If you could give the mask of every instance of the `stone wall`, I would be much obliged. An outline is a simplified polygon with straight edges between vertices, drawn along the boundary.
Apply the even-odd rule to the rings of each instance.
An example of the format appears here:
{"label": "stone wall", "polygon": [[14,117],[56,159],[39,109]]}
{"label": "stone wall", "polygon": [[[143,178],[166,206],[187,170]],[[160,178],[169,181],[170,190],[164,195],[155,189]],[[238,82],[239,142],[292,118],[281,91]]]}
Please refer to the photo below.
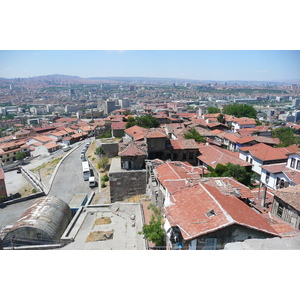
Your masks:
{"label": "stone wall", "polygon": [[111,143],[102,142],[101,145],[104,150],[105,154],[109,157],[113,157],[118,155],[118,152],[119,148],[118,143],[113,142]]}
{"label": "stone wall", "polygon": [[110,193],[110,197],[111,203],[118,201],[122,201],[128,198],[138,195],[146,193],[146,170],[125,170],[121,169],[120,159],[115,157],[112,161],[111,166],[109,173]]}

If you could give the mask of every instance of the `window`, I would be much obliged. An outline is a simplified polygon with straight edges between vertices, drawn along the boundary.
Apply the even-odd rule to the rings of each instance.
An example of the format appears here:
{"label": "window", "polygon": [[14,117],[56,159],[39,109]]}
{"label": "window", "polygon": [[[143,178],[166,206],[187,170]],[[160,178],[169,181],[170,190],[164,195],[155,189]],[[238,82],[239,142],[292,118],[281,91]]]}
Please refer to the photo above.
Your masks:
{"label": "window", "polygon": [[297,160],[297,164],[296,169],[299,170],[300,170],[300,160]]}
{"label": "window", "polygon": [[280,184],[280,178],[277,177],[276,180],[276,187],[279,188]]}
{"label": "window", "polygon": [[283,207],[280,203],[278,206],[277,215],[280,217],[282,217],[283,209]]}
{"label": "window", "polygon": [[253,160],[254,159],[250,158],[250,162],[252,165]]}
{"label": "window", "polygon": [[270,174],[268,171],[266,174],[266,183],[268,183],[269,182]]}
{"label": "window", "polygon": [[216,250],[217,240],[216,238],[207,238],[209,239],[205,239],[205,248],[203,249],[208,250]]}
{"label": "window", "polygon": [[186,153],[183,153],[182,155],[182,159],[185,160],[186,160]]}
{"label": "window", "polygon": [[291,161],[290,167],[293,168],[295,167],[295,158],[292,158]]}
{"label": "window", "polygon": [[193,152],[189,152],[189,159],[192,160],[194,155],[193,156]]}

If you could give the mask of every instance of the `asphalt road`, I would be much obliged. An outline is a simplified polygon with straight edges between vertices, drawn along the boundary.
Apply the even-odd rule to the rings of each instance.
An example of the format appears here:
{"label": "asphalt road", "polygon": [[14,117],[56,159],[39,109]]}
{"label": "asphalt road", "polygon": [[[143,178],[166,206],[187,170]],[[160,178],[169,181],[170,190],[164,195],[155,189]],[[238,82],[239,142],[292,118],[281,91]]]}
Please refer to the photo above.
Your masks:
{"label": "asphalt road", "polygon": [[57,197],[69,204],[75,194],[80,193],[87,193],[89,194],[93,191],[97,192],[97,188],[90,188],[88,181],[84,181],[83,177],[82,168],[82,161],[80,157],[80,154],[85,145],[87,141],[86,141],[66,157],[59,167],[54,179],[50,190],[49,195]]}

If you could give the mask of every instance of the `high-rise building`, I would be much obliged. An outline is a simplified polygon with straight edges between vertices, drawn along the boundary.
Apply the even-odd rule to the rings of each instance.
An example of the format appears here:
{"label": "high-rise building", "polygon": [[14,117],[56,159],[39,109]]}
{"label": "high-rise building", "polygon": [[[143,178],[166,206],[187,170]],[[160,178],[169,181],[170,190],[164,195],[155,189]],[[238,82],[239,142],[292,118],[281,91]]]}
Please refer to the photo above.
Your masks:
{"label": "high-rise building", "polygon": [[116,109],[115,106],[116,105],[115,100],[107,100],[105,103],[105,114],[107,115],[111,114],[109,113],[113,111]]}

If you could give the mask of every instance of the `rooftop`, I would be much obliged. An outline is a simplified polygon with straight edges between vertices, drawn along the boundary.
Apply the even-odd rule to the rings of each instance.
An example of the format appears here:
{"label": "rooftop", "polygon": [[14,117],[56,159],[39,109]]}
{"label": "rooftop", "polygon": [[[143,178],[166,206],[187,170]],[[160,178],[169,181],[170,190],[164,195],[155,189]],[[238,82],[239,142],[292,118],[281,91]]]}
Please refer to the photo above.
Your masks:
{"label": "rooftop", "polygon": [[138,203],[121,203],[117,202],[110,205],[87,206],[80,209],[77,213],[78,218],[76,220],[66,231],[62,239],[74,239],[74,241],[62,248],[62,250],[141,250],[146,250],[145,242],[142,235],[137,233],[142,230],[143,220],[142,221],[141,205]]}

